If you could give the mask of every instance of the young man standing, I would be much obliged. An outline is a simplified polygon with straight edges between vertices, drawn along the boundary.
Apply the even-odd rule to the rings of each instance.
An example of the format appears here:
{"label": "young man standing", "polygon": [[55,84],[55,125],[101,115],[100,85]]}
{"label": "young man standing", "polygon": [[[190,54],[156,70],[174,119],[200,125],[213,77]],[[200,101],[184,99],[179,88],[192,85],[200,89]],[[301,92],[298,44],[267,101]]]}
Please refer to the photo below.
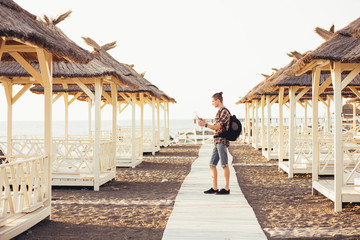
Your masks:
{"label": "young man standing", "polygon": [[[222,195],[226,194],[230,194],[229,184],[229,180],[230,174],[228,163],[227,147],[229,146],[229,141],[224,137],[220,137],[219,134],[225,132],[229,128],[230,118],[230,114],[228,110],[224,108],[223,101],[222,92],[216,93],[212,96],[212,104],[214,107],[219,109],[216,115],[215,124],[213,125],[207,123],[201,118],[198,122],[199,126],[206,127],[215,131],[214,136],[214,147],[210,162],[209,164],[212,175],[213,187],[206,191],[203,192],[206,194],[213,194],[213,193]],[[219,191],[217,185],[217,169],[216,167],[219,161],[220,160],[224,172],[225,182],[225,187]]]}

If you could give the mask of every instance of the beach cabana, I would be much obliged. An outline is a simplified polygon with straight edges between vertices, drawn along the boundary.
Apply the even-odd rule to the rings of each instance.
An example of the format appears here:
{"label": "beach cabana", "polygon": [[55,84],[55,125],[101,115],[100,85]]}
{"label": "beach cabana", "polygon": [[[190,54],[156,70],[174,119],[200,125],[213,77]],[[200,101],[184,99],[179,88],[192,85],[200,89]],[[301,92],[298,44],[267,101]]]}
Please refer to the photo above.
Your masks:
{"label": "beach cabana", "polygon": [[[94,190],[98,190],[101,185],[115,178],[116,174],[115,158],[116,118],[117,105],[116,96],[110,100],[113,108],[113,134],[114,138],[105,140],[100,138],[101,130],[100,118],[101,98],[105,94],[102,90],[104,84],[108,84],[115,91],[118,84],[136,86],[136,83],[133,83],[127,79],[120,78],[112,68],[104,66],[99,60],[95,59],[86,64],[70,62],[55,62],[53,65],[53,86],[61,86],[68,90],[73,86],[77,86],[85,92],[94,103],[95,107],[95,135],[93,139],[72,139],[68,138],[67,110],[69,105],[80,96],[76,94],[69,102],[67,90],[63,95],[65,100],[65,114],[66,118],[65,125],[65,139],[53,139],[52,185],[65,186],[93,186]],[[41,155],[43,151],[42,147],[43,139],[12,139],[13,144],[11,148],[7,148],[7,151],[17,152],[17,156],[22,156],[25,152],[34,156]],[[0,75],[5,79],[9,79],[17,80],[28,79],[31,77],[18,63],[3,63],[0,68]],[[68,39],[64,33],[54,25],[69,16],[71,10],[55,19],[51,20],[46,17],[46,26],[64,39]],[[35,69],[39,68],[39,62],[31,62],[30,65]],[[52,99],[53,103],[58,99],[59,94]],[[95,91],[91,92],[89,86],[94,87]],[[44,88],[42,85],[42,91],[44,94]]]}
{"label": "beach cabana", "polygon": [[[289,70],[289,74],[295,74],[300,75],[309,71],[312,75],[312,96],[313,118],[313,127],[318,125],[318,101],[319,91],[322,87],[320,80],[321,73],[329,73],[333,89],[334,106],[335,110],[334,115],[334,132],[333,136],[334,160],[335,165],[334,170],[334,180],[319,178],[319,147],[320,141],[314,127],[312,137],[313,150],[312,185],[314,194],[320,193],[334,201],[334,207],[335,211],[342,211],[342,202],[360,202],[360,192],[357,190],[359,186],[357,172],[360,163],[358,160],[352,170],[345,172],[344,159],[344,154],[349,148],[344,147],[342,121],[342,91],[360,74],[360,52],[358,51],[360,44],[360,27],[360,18],[359,18],[344,28],[336,32],[324,43],[312,52],[305,56]],[[358,88],[354,86],[347,87],[357,96],[360,96]],[[353,151],[357,151],[357,144],[352,146]]]}
{"label": "beach cabana", "polygon": [[[52,62],[72,61],[86,63],[90,61],[92,57],[87,51],[79,47],[73,42],[60,36],[37,20],[35,15],[28,12],[12,1],[8,0],[1,0],[0,5],[0,61],[18,62],[32,77],[22,80],[0,78],[5,90],[8,108],[7,129],[8,148],[11,149],[12,141],[12,108],[14,104],[31,85],[35,82],[44,86],[45,111],[44,128],[44,154],[36,157],[13,158],[11,151],[4,154],[9,163],[1,163],[0,168],[1,177],[0,182],[1,186],[0,191],[1,198],[0,205],[1,216],[0,237],[4,239],[10,239],[30,228],[42,220],[51,216],[51,175],[52,153],[51,115],[52,109]],[[25,86],[17,93],[13,92],[13,84],[17,84]],[[39,69],[34,68],[28,61],[39,61]]]}
{"label": "beach cabana", "polygon": [[[164,122],[167,123],[165,128],[169,129],[169,103],[175,103],[176,101],[172,98],[168,96],[154,85],[152,84],[142,76],[139,74],[129,65],[121,63],[115,59],[108,53],[106,48],[102,47],[90,38],[84,38],[85,42],[93,48],[93,52],[92,53],[95,59],[97,59],[102,62],[105,66],[112,67],[117,72],[122,75],[131,80],[138,83],[144,90],[151,93],[151,100],[150,95],[146,98],[144,98],[145,102],[151,106],[152,110],[152,127],[149,134],[145,133],[150,131],[144,129],[144,139],[143,152],[152,152],[152,154],[160,150],[160,108],[163,108],[165,111],[167,116]],[[150,145],[147,139],[146,141],[148,135],[151,140]],[[157,124],[155,119],[156,109],[157,111]],[[169,134],[164,134],[166,135],[165,139],[169,138]]]}

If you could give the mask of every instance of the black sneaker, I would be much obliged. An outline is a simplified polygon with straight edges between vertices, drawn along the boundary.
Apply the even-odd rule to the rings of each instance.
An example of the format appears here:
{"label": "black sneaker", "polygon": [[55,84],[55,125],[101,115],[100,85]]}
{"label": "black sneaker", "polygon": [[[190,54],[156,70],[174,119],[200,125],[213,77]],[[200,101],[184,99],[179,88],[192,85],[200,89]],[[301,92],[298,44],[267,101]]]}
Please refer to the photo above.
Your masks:
{"label": "black sneaker", "polygon": [[227,190],[223,188],[215,194],[220,195],[226,195],[230,194],[230,190],[231,189]]}
{"label": "black sneaker", "polygon": [[213,190],[215,189],[211,188],[208,190],[203,192],[206,194],[211,194],[218,193],[218,190]]}

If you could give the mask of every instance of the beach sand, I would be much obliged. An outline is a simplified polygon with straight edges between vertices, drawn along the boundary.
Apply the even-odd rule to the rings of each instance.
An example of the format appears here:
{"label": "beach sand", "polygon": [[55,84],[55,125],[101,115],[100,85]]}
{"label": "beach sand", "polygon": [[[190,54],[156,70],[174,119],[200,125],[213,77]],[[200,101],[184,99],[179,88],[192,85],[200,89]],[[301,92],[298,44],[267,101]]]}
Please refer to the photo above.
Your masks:
{"label": "beach sand", "polygon": [[[52,219],[43,221],[17,237],[16,239],[144,239],[161,239],[168,220],[171,214],[176,196],[184,179],[190,171],[191,165],[198,155],[201,145],[179,145],[163,148],[154,156],[145,154],[143,163],[135,168],[117,168],[117,178],[101,187],[99,192],[94,192],[91,188],[75,187],[61,187],[53,188]],[[311,193],[311,175],[295,175],[294,179],[289,179],[285,173],[278,170],[277,161],[273,160],[269,161],[262,156],[260,151],[256,150],[249,145],[232,143],[229,149],[234,158],[233,162],[241,189],[255,213],[262,228],[269,239],[360,239],[360,204],[350,204],[344,205],[343,212],[335,213],[333,207],[333,202],[321,195],[315,197]]]}
{"label": "beach sand", "polygon": [[294,179],[289,179],[287,175],[283,172],[278,170],[277,161],[273,160],[269,161],[261,155],[261,151],[253,149],[250,145],[238,144],[239,145],[232,144],[229,149],[234,158],[233,163],[242,164],[235,167],[239,184],[245,196],[255,213],[261,226],[269,239],[360,239],[360,204],[344,204],[343,212],[334,213],[334,205],[332,201],[321,195],[316,196],[312,195],[311,182],[311,175],[295,175]]}
{"label": "beach sand", "polygon": [[145,155],[142,163],[135,168],[117,168],[117,175],[116,179],[100,187],[100,191],[96,192],[91,188],[81,187],[59,187],[53,188],[52,197],[52,221],[45,220],[20,235],[15,239],[103,239],[161,239],[168,220],[172,211],[176,196],[184,179],[190,171],[191,165],[198,155],[200,145],[176,145],[166,148],[162,148],[155,156]]}

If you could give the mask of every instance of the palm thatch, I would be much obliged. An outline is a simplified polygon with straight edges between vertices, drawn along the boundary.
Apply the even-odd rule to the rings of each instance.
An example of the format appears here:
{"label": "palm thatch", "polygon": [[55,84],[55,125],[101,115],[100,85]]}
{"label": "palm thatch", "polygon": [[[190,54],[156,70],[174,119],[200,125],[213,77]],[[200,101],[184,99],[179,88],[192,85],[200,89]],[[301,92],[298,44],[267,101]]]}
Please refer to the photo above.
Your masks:
{"label": "palm thatch", "polygon": [[[83,94],[78,97],[78,100],[85,101],[89,98],[87,94],[77,85],[68,84],[66,89],[62,86],[64,85],[53,85],[53,93],[67,93],[71,95],[75,95],[79,93]],[[117,87],[118,97],[117,97],[119,102],[120,101],[125,102],[125,99],[118,93],[138,93],[145,92],[147,91],[137,89],[137,90],[127,87],[122,87],[118,85]],[[44,87],[40,85],[37,85],[31,88],[30,87],[30,91],[37,94],[44,94]],[[111,96],[111,85],[107,84],[103,86],[103,90],[106,92]],[[89,90],[95,93],[95,87],[92,85],[88,85]],[[102,101],[106,102],[106,98],[102,97]]]}
{"label": "palm thatch", "polygon": [[141,75],[134,70],[131,65],[124,64],[119,62],[110,55],[107,51],[107,49],[111,49],[109,47],[115,46],[115,42],[108,44],[103,45],[105,46],[100,47],[100,45],[96,43],[93,39],[87,37],[83,37],[86,43],[95,49],[92,53],[95,59],[99,60],[101,62],[105,65],[112,68],[117,72],[118,78],[122,79],[127,82],[130,82],[140,88],[140,90],[150,92],[154,96],[158,98],[164,98],[172,102],[176,102],[175,99],[168,96],[154,85],[152,84]]}
{"label": "palm thatch", "polygon": [[334,26],[333,24],[329,31],[326,30],[322,28],[317,27],[315,28],[315,32],[320,36],[326,41],[328,40],[335,35],[334,32]]}
{"label": "palm thatch", "polygon": [[322,44],[316,49],[302,58],[301,60],[288,71],[288,74],[291,75],[302,70],[305,66],[314,60],[321,59],[325,60],[329,60],[337,62],[348,63],[359,63],[360,61],[360,17],[342,29],[335,32],[333,37],[332,37]]}
{"label": "palm thatch", "polygon": [[[12,0],[0,0],[0,36],[6,38],[6,44],[19,44],[16,39],[23,41],[47,50],[48,51],[53,54],[54,61],[64,61],[69,59],[76,62],[85,63],[89,62],[92,58],[91,54],[77,45],[69,39],[62,36],[55,32],[40,21],[38,21],[36,16],[28,12],[22,8]],[[36,54],[32,53],[21,53],[26,60],[37,60]],[[1,56],[3,61],[15,61],[9,54],[5,53]],[[8,40],[8,38],[15,38],[12,40]]]}
{"label": "palm thatch", "polygon": [[[104,76],[111,75],[117,78],[117,72],[112,68],[108,67],[95,58],[86,64],[70,62],[53,62],[53,78],[85,78],[100,77]],[[17,62],[0,62],[0,76],[4,76],[13,78],[16,77],[30,77],[31,75]],[[44,23],[50,28],[57,34],[62,36],[62,39],[68,39],[68,37],[55,25],[67,18],[71,13],[71,11],[69,11],[56,18],[50,18],[44,15]],[[33,67],[39,71],[39,62],[29,62]],[[127,85],[127,82],[123,82],[123,84]]]}

